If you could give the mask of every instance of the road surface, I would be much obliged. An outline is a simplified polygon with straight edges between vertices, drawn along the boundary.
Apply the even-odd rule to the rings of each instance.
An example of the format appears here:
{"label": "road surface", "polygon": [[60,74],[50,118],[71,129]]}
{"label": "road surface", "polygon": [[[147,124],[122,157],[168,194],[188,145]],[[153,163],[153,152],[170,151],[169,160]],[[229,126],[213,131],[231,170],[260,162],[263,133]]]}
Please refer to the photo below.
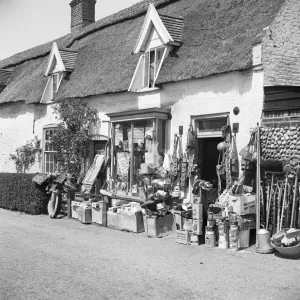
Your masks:
{"label": "road surface", "polygon": [[39,300],[48,299],[55,300],[64,299],[85,300],[124,299],[231,299],[300,299],[300,260],[287,260],[272,255],[261,255],[252,250],[234,252],[230,250],[210,249],[203,245],[198,247],[176,244],[174,237],[162,238],[148,238],[143,234],[128,233],[93,225],[84,225],[77,221],[65,218],[53,220],[46,216],[33,216],[0,209],[0,300]]}

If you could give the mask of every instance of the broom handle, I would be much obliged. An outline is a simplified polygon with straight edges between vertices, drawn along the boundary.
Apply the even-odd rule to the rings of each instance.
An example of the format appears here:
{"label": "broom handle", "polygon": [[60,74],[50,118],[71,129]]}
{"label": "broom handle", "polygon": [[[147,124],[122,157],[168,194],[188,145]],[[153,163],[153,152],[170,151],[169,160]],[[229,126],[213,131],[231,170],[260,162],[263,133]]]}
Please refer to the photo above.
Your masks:
{"label": "broom handle", "polygon": [[293,203],[292,210],[291,221],[290,228],[293,228],[294,219],[296,204],[297,193],[298,183],[298,173],[297,173],[295,178],[295,182],[294,189],[295,189],[293,197]]}
{"label": "broom handle", "polygon": [[287,174],[286,177],[284,189],[284,194],[282,206],[281,218],[280,223],[280,231],[282,228],[283,220],[284,210],[286,198],[287,190],[288,178]]}
{"label": "broom handle", "polygon": [[281,231],[280,230],[280,208],[282,193],[282,184],[279,190],[278,201],[277,217],[277,232]]}
{"label": "broom handle", "polygon": [[266,227],[267,231],[268,229],[269,222],[270,212],[272,197],[274,192],[273,189],[274,177],[274,173],[272,173],[272,176],[270,190],[268,203],[267,214]]}

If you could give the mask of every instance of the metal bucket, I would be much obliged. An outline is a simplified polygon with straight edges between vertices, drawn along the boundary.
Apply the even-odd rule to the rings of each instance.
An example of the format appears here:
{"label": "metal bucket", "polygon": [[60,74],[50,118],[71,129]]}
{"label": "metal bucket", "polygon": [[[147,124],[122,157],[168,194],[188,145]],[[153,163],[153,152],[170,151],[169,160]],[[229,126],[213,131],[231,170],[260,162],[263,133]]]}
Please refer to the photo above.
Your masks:
{"label": "metal bucket", "polygon": [[[279,254],[280,256],[288,258],[296,258],[300,257],[300,243],[297,244],[297,245],[289,247],[284,247],[278,246],[281,240],[281,238],[279,241],[272,238],[270,242],[271,242],[271,244]],[[296,230],[298,231],[291,232],[286,234],[286,237],[288,238],[292,238],[296,236],[300,242],[300,230]]]}

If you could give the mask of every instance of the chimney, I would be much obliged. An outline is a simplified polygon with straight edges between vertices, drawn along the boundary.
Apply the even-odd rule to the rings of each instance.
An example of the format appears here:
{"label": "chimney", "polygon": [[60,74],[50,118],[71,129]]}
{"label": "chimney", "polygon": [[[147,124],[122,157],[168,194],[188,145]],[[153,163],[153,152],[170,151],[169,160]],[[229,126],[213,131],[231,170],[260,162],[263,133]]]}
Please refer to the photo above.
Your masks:
{"label": "chimney", "polygon": [[72,33],[78,31],[87,26],[95,22],[95,8],[96,0],[72,0],[70,4],[71,10],[71,31]]}

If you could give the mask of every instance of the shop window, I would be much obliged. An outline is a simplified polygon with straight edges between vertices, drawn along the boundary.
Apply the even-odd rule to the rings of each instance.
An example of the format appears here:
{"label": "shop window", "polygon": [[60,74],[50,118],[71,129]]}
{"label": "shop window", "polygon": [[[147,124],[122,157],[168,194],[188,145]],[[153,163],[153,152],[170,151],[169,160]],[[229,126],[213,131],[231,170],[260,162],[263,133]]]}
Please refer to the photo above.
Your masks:
{"label": "shop window", "polygon": [[56,161],[54,156],[56,152],[53,148],[53,146],[51,142],[52,140],[53,135],[56,131],[56,130],[55,126],[51,128],[44,128],[43,149],[43,172],[48,173],[52,173],[56,171],[57,167]]}
{"label": "shop window", "polygon": [[[135,117],[131,116],[127,118],[120,117],[115,119],[120,119],[120,121],[113,122],[114,155],[112,161],[114,162],[112,174],[116,187],[117,194],[122,195],[139,196],[139,188],[146,177],[150,182],[157,177],[157,169],[162,163],[161,158],[165,151],[165,136],[166,124],[169,114],[159,115],[160,119],[145,112],[145,118],[143,118],[140,110]],[[116,114],[109,114],[112,121],[114,120],[113,116]],[[133,118],[129,121],[128,118]],[[127,120],[121,121],[126,118]]]}

